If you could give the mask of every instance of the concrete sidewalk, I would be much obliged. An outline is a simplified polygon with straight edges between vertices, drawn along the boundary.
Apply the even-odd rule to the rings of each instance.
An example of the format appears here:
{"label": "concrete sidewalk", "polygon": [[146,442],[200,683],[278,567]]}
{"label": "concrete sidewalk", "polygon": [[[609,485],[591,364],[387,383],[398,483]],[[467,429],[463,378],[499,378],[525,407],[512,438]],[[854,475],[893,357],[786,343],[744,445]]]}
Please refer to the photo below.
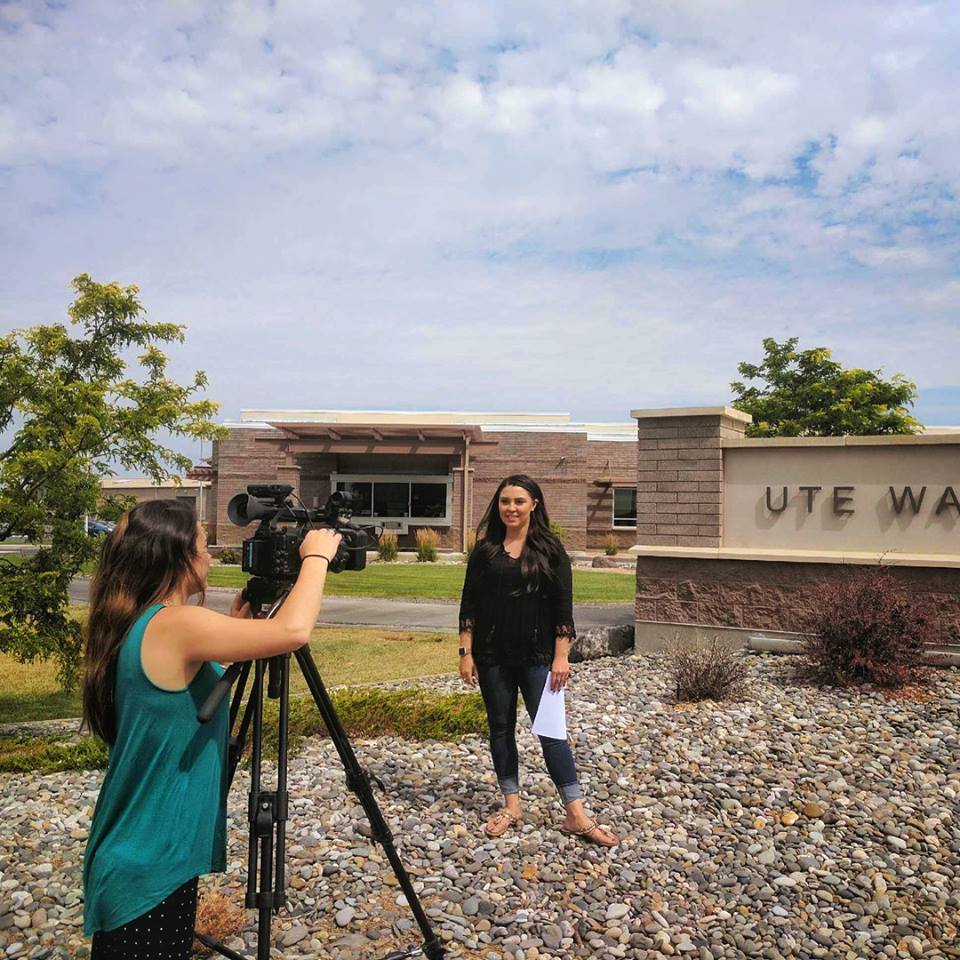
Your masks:
{"label": "concrete sidewalk", "polygon": [[[450,602],[418,601],[369,598],[328,597],[324,600],[319,623],[324,625],[365,626],[456,633],[458,624],[458,604]],[[633,605],[622,604],[576,605],[574,611],[575,622],[579,631],[602,626],[632,624],[634,616]],[[207,592],[207,607],[227,613],[236,590],[210,587]],[[89,580],[77,579],[71,583],[70,598],[72,603],[82,605],[88,602]]]}

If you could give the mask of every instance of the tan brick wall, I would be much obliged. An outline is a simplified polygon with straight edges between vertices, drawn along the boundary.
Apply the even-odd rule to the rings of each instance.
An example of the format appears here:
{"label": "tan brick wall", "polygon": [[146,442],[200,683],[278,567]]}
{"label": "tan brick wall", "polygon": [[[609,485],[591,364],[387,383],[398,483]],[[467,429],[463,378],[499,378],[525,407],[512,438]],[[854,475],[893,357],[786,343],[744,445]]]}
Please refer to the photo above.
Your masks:
{"label": "tan brick wall", "polygon": [[[612,524],[613,514],[613,487],[634,486],[637,468],[637,444],[609,441],[589,441],[588,446],[587,519],[587,548],[592,549],[603,549],[609,537],[613,539],[621,550],[627,549],[637,543],[637,530],[625,528],[614,529]],[[594,480],[611,479],[615,481],[614,485],[597,486]]]}
{"label": "tan brick wall", "polygon": [[637,494],[638,506],[637,542],[647,545],[716,547],[721,544],[723,455],[721,439],[743,437],[745,427],[743,423],[720,414],[700,416],[649,417],[638,420]]}
{"label": "tan brick wall", "polygon": [[217,467],[216,481],[211,490],[211,501],[208,512],[211,522],[210,536],[219,545],[238,545],[256,529],[254,525],[243,528],[232,525],[227,516],[227,504],[235,494],[245,492],[249,483],[292,483],[294,472],[283,468],[286,462],[281,435],[274,429],[231,429],[228,436],[215,447],[212,461]]}
{"label": "tan brick wall", "polygon": [[501,480],[510,474],[526,473],[541,486],[550,518],[563,527],[566,533],[566,546],[570,549],[583,549],[586,544],[587,439],[585,434],[567,434],[544,432],[490,434],[497,442],[496,446],[476,447],[472,459],[474,468],[473,505],[473,526],[477,525]]}

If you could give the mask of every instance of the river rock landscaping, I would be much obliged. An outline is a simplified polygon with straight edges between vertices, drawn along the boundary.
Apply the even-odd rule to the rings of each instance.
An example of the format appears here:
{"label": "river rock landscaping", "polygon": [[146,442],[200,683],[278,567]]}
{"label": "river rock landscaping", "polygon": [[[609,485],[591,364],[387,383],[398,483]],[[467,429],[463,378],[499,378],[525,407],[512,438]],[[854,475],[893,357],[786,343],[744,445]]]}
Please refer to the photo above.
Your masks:
{"label": "river rock landscaping", "polygon": [[[531,959],[576,957],[803,958],[960,957],[960,670],[937,670],[927,687],[896,696],[876,689],[822,690],[795,680],[793,659],[768,654],[749,657],[749,685],[741,702],[673,704],[663,655],[612,657],[576,666],[568,697],[569,727],[589,809],[624,838],[611,852],[560,834],[561,810],[525,716],[520,720],[521,777],[527,803],[523,825],[494,841],[483,836],[482,825],[498,800],[486,742],[475,736],[454,744],[381,738],[354,742],[359,759],[386,787],[376,793],[426,910],[452,957]],[[274,920],[276,956],[299,958],[377,957],[420,939],[386,859],[369,838],[369,829],[329,740],[311,737],[290,763],[291,808],[288,829],[289,909]],[[83,848],[102,772],[1,776],[0,781],[0,951],[5,957],[56,958],[89,956],[82,934],[81,868]],[[246,775],[240,771],[230,793],[230,872],[203,881],[203,888],[241,905],[246,865]],[[253,956],[254,913],[227,943]],[[416,682],[445,691],[461,689],[452,676]]]}

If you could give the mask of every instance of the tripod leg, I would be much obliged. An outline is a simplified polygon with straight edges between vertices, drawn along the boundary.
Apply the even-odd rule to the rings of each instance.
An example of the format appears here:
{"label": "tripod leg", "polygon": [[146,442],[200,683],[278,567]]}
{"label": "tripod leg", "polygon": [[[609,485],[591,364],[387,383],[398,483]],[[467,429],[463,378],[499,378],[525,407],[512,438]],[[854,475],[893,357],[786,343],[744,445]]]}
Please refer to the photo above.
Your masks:
{"label": "tripod leg", "polygon": [[276,826],[276,853],[273,908],[275,912],[286,905],[285,886],[285,834],[288,815],[287,769],[289,710],[289,673],[290,655],[286,654],[277,659],[276,666],[280,674],[278,747],[275,820]]}
{"label": "tripod leg", "polygon": [[250,670],[251,662],[244,663],[230,710],[230,728],[231,733],[228,749],[228,765],[227,790],[232,786],[238,764],[242,757],[246,742],[252,715],[252,699],[247,701],[237,732],[233,732],[240,709],[246,683]]}
{"label": "tripod leg", "polygon": [[248,960],[247,957],[232,950],[213,938],[201,933],[194,931],[194,937],[199,941],[212,950],[231,960]]}
{"label": "tripod leg", "polygon": [[263,691],[264,669],[263,661],[257,660],[255,666],[255,677],[251,694],[253,706],[253,721],[252,752],[250,768],[250,786],[248,800],[248,819],[251,826],[248,845],[248,874],[246,900],[245,906],[249,909],[256,908],[256,884],[259,834],[255,827],[257,823],[260,787],[262,751]]}
{"label": "tripod leg", "polygon": [[[258,909],[258,960],[270,960],[272,914],[285,904],[283,860],[284,854],[285,824],[287,815],[286,760],[288,735],[289,655],[272,658],[268,663],[269,676],[268,695],[280,699],[279,716],[277,772],[277,785],[274,791],[261,790],[258,768],[255,791],[251,790],[253,811],[251,818],[251,846],[250,877],[252,881],[254,864],[253,849],[258,846],[260,866],[258,891],[251,898],[248,891],[248,906]],[[259,690],[262,693],[263,661],[257,661]],[[255,748],[258,762],[260,758],[261,738],[255,734]],[[262,722],[262,700],[258,700],[260,716]],[[258,718],[255,713],[255,726]]]}
{"label": "tripod leg", "polygon": [[374,797],[366,771],[360,766],[351,744],[330,699],[308,647],[296,649],[295,654],[310,691],[345,769],[349,788],[356,793],[371,825],[373,837],[383,848],[424,938],[423,952],[429,960],[441,960],[445,951],[434,933],[404,866],[394,846],[392,834]]}

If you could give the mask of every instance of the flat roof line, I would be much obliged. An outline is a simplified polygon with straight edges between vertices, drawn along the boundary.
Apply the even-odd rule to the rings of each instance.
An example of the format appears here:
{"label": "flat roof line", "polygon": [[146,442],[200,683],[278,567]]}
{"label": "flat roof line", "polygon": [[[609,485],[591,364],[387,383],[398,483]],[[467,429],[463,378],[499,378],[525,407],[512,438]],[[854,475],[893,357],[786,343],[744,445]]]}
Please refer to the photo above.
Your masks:
{"label": "flat roof line", "polygon": [[570,413],[554,412],[495,412],[473,411],[416,411],[285,409],[251,409],[241,411],[241,422],[291,421],[343,423],[356,422],[409,423],[413,422],[454,424],[465,423],[479,424],[485,422],[540,422],[569,423]]}

